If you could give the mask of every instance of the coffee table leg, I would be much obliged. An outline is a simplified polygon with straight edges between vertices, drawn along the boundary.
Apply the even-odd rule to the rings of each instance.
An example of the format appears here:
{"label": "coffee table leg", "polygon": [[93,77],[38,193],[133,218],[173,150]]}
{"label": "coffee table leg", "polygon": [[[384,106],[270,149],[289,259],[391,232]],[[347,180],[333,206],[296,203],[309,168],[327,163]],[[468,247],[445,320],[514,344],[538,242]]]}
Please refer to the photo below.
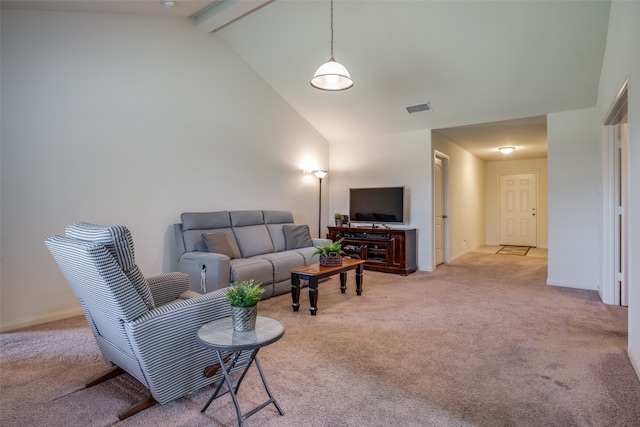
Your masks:
{"label": "coffee table leg", "polygon": [[345,272],[341,272],[340,275],[340,289],[343,294],[346,292],[346,285],[347,273]]}
{"label": "coffee table leg", "polygon": [[357,295],[361,295],[362,291],[363,273],[363,264],[359,264],[356,269],[356,278],[355,276],[356,282],[356,289]]}
{"label": "coffee table leg", "polygon": [[317,281],[315,277],[309,277],[309,295],[310,309],[311,315],[317,315],[317,302],[318,296]]}
{"label": "coffee table leg", "polygon": [[296,312],[299,310],[300,284],[300,277],[295,273],[291,273],[291,285],[292,303],[293,311]]}

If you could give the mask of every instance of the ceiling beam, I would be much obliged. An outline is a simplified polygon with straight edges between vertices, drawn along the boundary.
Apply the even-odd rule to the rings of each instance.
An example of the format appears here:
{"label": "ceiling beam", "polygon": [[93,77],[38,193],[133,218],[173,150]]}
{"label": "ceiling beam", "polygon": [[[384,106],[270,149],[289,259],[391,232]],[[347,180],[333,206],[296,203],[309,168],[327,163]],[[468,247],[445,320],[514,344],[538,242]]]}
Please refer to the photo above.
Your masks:
{"label": "ceiling beam", "polygon": [[265,5],[275,0],[218,0],[210,7],[193,17],[194,25],[197,30],[209,33],[214,32],[232,23],[246,15]]}

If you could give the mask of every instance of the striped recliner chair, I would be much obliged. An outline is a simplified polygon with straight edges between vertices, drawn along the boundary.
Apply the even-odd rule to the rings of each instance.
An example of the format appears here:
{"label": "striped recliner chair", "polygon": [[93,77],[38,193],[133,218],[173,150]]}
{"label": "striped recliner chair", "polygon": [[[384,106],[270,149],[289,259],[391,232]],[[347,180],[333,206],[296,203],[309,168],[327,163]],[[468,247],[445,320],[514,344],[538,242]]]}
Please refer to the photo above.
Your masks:
{"label": "striped recliner chair", "polygon": [[[149,389],[151,395],[118,416],[123,419],[158,403],[162,404],[183,396],[222,379],[222,372],[214,363],[217,359],[216,354],[200,345],[195,336],[197,329],[204,324],[230,315],[230,307],[224,296],[224,289],[202,295],[189,290],[189,277],[182,273],[172,273],[145,279],[135,263],[132,236],[125,226],[107,226],[76,222],[66,228],[65,236],[52,236],[45,239],[45,243],[78,299],[104,359],[113,369],[87,384],[88,387],[109,379],[126,371]],[[241,369],[250,355],[246,352],[239,359],[233,370]]]}

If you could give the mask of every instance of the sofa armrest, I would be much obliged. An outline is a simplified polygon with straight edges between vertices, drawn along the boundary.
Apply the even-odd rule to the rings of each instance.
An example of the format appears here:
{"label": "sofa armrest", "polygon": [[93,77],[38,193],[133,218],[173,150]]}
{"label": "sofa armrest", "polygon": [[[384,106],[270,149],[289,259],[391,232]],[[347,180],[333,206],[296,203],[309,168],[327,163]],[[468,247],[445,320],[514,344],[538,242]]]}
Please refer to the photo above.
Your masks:
{"label": "sofa armrest", "polygon": [[313,246],[317,246],[315,247],[321,246],[326,243],[327,244],[333,243],[331,242],[333,241],[329,239],[313,238],[312,237]]}
{"label": "sofa armrest", "polygon": [[203,270],[204,272],[206,291],[211,291],[226,287],[230,284],[231,272],[230,258],[222,254],[207,252],[187,252],[180,257],[178,265],[178,271],[188,274],[191,290],[202,292],[201,285],[201,281]]}
{"label": "sofa armrest", "polygon": [[153,298],[156,307],[166,304],[178,298],[181,294],[189,289],[189,278],[188,274],[175,272],[147,278],[146,281]]}

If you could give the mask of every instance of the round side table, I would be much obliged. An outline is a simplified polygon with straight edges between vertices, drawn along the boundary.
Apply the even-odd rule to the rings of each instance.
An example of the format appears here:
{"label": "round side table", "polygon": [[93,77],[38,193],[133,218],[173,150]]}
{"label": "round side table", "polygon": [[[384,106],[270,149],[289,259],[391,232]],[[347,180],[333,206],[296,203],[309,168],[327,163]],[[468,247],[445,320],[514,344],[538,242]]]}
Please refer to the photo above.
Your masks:
{"label": "round side table", "polygon": [[[212,396],[200,412],[204,413],[211,403],[218,395],[223,383],[227,385],[235,407],[240,427],[246,419],[265,407],[273,403],[281,416],[285,414],[269,389],[257,356],[259,349],[278,341],[284,334],[284,325],[279,321],[270,317],[257,315],[255,330],[242,332],[235,331],[230,317],[217,320],[206,324],[199,328],[196,334],[197,340],[205,347],[215,351],[225,380],[220,382]],[[259,373],[265,390],[269,397],[267,401],[243,415],[237,399],[238,390],[250,366],[254,361]],[[229,374],[243,351],[251,351],[251,355],[234,388],[232,384]],[[222,353],[231,353],[232,355],[225,360]]]}

